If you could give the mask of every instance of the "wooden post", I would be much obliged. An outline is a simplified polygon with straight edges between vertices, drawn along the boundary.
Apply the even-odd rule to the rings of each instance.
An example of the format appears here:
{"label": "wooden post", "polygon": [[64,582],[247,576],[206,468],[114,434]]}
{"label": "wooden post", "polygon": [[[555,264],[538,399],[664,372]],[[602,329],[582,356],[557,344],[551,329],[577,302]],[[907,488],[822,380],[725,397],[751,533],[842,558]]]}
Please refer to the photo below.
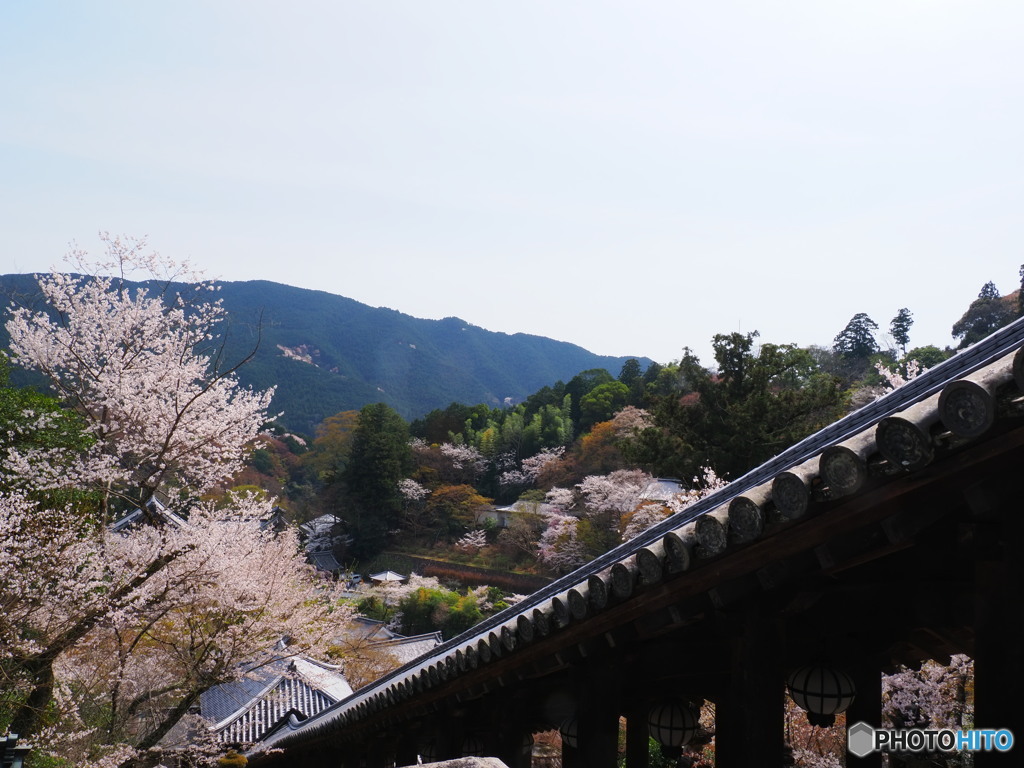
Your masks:
{"label": "wooden post", "polygon": [[619,702],[619,685],[614,675],[605,669],[589,667],[577,670],[574,682],[577,704],[576,716],[577,728],[577,748],[563,744],[563,768],[617,768]]}
{"label": "wooden post", "polygon": [[488,752],[488,755],[499,757],[509,768],[530,768],[532,752],[532,738],[530,738],[530,731],[522,714],[529,711],[529,703],[525,701],[517,701],[510,698],[506,706],[498,707],[497,720],[494,724],[493,751]]}
{"label": "wooden post", "polygon": [[[875,728],[882,727],[882,694],[881,671],[877,664],[865,663],[849,669],[856,689],[854,700],[846,712],[847,728],[859,722],[863,722]],[[850,768],[882,768],[882,754],[877,752],[860,758],[850,753],[846,754],[846,765]]]}
{"label": "wooden post", "polygon": [[761,768],[776,768],[782,765],[784,750],[784,678],[781,660],[783,645],[780,627],[769,605],[752,605],[746,607],[738,625],[729,691],[716,706],[716,768],[748,768],[755,765]]}
{"label": "wooden post", "polygon": [[416,765],[418,753],[418,746],[415,739],[402,738],[400,734],[395,737],[395,764],[398,766],[409,766]]}
{"label": "wooden post", "polygon": [[389,744],[380,740],[376,740],[369,747],[366,754],[366,768],[390,768]]}
{"label": "wooden post", "polygon": [[[979,729],[1009,729],[1018,740],[1024,739],[1024,707],[1021,702],[1024,691],[1024,633],[1021,629],[1020,614],[1021,601],[1024,597],[1024,560],[1019,556],[1018,545],[1024,532],[1024,524],[1015,503],[1010,507],[1009,500],[1002,510],[1002,519],[981,522],[975,525],[976,562],[975,628],[975,727]],[[1002,765],[1019,764],[1021,747],[1018,742],[1010,752],[986,751],[974,753],[975,768]]]}
{"label": "wooden post", "polygon": [[646,702],[640,702],[632,705],[627,712],[626,733],[626,768],[648,768],[649,758],[648,744],[649,740],[648,715],[649,710]]}

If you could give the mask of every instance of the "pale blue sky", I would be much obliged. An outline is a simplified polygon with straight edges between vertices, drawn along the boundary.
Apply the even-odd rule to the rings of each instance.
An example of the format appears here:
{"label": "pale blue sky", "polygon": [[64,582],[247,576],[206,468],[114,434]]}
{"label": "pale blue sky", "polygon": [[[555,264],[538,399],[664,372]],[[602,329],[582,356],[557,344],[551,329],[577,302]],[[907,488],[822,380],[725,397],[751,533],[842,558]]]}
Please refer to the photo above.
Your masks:
{"label": "pale blue sky", "polygon": [[454,315],[491,330],[534,333],[573,342],[599,353],[675,360],[687,344],[710,364],[709,338],[717,332],[760,330],[763,341],[828,345],[855,312],[868,312],[884,329],[901,306],[915,313],[911,344],[949,344],[949,328],[988,279],[1010,293],[1024,258],[1024,3],[887,0],[772,2],[434,1],[196,2],[1,0],[0,28],[0,272],[33,272],[58,264],[70,241],[98,249],[98,230],[147,236],[155,249],[192,261],[224,280],[266,279],[323,290],[421,317]]}

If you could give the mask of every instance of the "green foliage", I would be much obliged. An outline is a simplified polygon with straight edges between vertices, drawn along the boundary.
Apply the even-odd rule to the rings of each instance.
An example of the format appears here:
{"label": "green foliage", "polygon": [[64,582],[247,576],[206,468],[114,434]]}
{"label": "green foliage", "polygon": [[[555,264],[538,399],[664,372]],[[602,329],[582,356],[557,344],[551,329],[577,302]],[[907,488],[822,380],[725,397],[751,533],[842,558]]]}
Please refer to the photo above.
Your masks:
{"label": "green foliage", "polygon": [[1017,293],[1016,313],[1018,318],[1024,316],[1024,264],[1022,264],[1019,269],[1020,283],[1020,287]]}
{"label": "green foliage", "polygon": [[[677,765],[676,759],[668,757],[662,754],[661,745],[652,737],[648,737],[648,768],[672,768]],[[621,751],[618,757],[618,764],[619,768],[627,768],[625,751]]]}
{"label": "green foliage", "polygon": [[470,592],[463,595],[447,590],[421,587],[398,603],[402,615],[401,628],[402,633],[408,635],[418,635],[440,630],[444,638],[449,639],[478,623],[484,616],[477,603],[476,597]]}
{"label": "green foliage", "polygon": [[[34,450],[55,450],[69,458],[86,450],[96,441],[85,430],[85,421],[73,411],[62,408],[58,399],[26,387],[13,387],[8,385],[10,369],[5,355],[0,351],[0,455],[4,455],[13,447],[25,455]],[[28,489],[32,498],[52,508],[68,504],[92,506],[99,499],[83,491],[55,490],[43,491]],[[0,489],[9,489],[10,483],[0,464]]]}
{"label": "green foliage", "polygon": [[463,484],[461,485],[442,485],[435,489],[427,498],[426,509],[428,524],[441,534],[455,539],[476,523],[477,515],[488,506],[491,500],[478,494],[472,486]]}
{"label": "green foliage", "polygon": [[755,353],[753,343],[757,333],[716,335],[713,344],[719,368],[717,376],[700,366],[699,360],[688,351],[680,362],[678,373],[683,388],[661,398],[652,412],[655,424],[621,446],[628,457],[656,475],[686,478],[696,476],[702,466],[710,466],[722,477],[737,477],[842,415],[844,400],[835,377],[820,372],[808,351],[792,345],[763,344]]}
{"label": "green foliage", "polygon": [[944,350],[931,345],[911,349],[905,356],[905,361],[915,360],[924,368],[929,369],[949,358],[953,353],[949,350]]}
{"label": "green foliage", "polygon": [[909,341],[909,332],[913,322],[912,313],[906,308],[901,308],[895,317],[890,321],[890,333],[904,356],[906,355],[906,348]]}
{"label": "green foliage", "polygon": [[582,372],[573,377],[566,386],[566,393],[570,399],[570,419],[575,424],[579,424],[582,416],[581,410],[583,397],[599,386],[615,381],[608,371],[603,369],[591,369]]}
{"label": "green foliage", "polygon": [[835,338],[833,344],[833,350],[840,356],[865,360],[878,351],[878,345],[873,332],[878,329],[877,324],[865,313],[858,313],[849,321],[847,325]]}
{"label": "green foliage", "polygon": [[391,617],[393,612],[389,606],[377,596],[369,596],[357,602],[356,606],[359,614],[378,621],[388,621]]}
{"label": "green foliage", "polygon": [[349,459],[339,479],[342,486],[339,496],[342,503],[339,511],[353,537],[352,552],[355,557],[365,558],[379,551],[384,546],[388,532],[398,527],[402,503],[398,488],[399,481],[408,476],[412,468],[411,450],[409,446],[407,425],[398,413],[384,403],[366,406],[360,411],[358,425],[354,431]]}
{"label": "green foliage", "polygon": [[977,298],[970,305],[967,310],[953,326],[951,330],[952,337],[960,339],[958,348],[963,349],[981,340],[1000,328],[1007,325],[1015,319],[1017,308],[1012,301],[1002,298],[992,282],[988,282],[982,288]]}
{"label": "green foliage", "polygon": [[272,475],[275,469],[273,459],[269,451],[264,448],[258,448],[252,452],[249,460],[252,467],[261,474]]}
{"label": "green foliage", "polygon": [[[471,446],[478,449],[485,457],[492,458],[501,455],[508,455],[515,459],[521,459],[535,454],[545,448],[563,446],[571,442],[575,427],[571,419],[570,397],[564,394],[560,403],[546,402],[547,397],[532,401],[532,407],[525,403],[510,409],[493,409],[486,413],[477,410],[466,421],[462,432],[452,436],[454,442]],[[495,488],[487,488],[489,492],[494,493]]]}
{"label": "green foliage", "polygon": [[578,426],[580,431],[588,429],[598,422],[608,420],[628,403],[630,391],[627,385],[619,381],[612,381],[599,385],[583,396],[580,402],[580,420]]}

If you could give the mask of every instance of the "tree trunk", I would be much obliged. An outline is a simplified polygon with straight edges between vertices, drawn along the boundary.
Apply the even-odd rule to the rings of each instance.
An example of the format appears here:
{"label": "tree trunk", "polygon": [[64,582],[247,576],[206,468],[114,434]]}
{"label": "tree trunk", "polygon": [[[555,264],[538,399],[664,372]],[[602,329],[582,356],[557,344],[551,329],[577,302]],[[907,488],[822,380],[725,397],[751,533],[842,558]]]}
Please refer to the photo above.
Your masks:
{"label": "tree trunk", "polygon": [[175,707],[171,709],[157,727],[144,737],[138,745],[139,750],[146,750],[155,746],[179,721],[199,699],[204,689],[191,689]]}
{"label": "tree trunk", "polygon": [[[85,637],[107,613],[99,609],[83,617],[50,642],[42,651],[21,661],[21,666],[32,679],[32,688],[26,700],[17,708],[10,727],[11,731],[27,736],[35,735],[40,728],[42,715],[52,700],[54,683],[53,664],[58,657]],[[122,599],[144,584],[150,578],[162,570],[181,553],[173,553],[157,559],[140,575],[114,592],[108,605],[116,605]]]}

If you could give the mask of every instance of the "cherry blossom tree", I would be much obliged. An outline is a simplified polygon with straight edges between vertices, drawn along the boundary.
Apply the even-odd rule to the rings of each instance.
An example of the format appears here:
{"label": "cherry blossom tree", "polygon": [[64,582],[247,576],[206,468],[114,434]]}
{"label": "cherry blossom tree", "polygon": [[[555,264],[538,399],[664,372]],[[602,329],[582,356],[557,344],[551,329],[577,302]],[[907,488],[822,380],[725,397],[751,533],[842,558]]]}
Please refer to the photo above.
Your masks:
{"label": "cherry blossom tree", "polygon": [[499,485],[504,488],[523,488],[534,485],[542,472],[549,464],[558,460],[562,457],[565,451],[564,445],[553,448],[547,448],[532,456],[523,459],[520,468],[513,468],[501,473],[499,480]]}
{"label": "cherry blossom tree", "polygon": [[482,529],[476,529],[466,533],[456,542],[455,547],[460,550],[469,554],[474,554],[487,545],[487,539],[486,532]]}
{"label": "cherry blossom tree", "polygon": [[692,480],[690,487],[666,499],[644,499],[644,493],[654,479],[642,470],[618,470],[607,475],[590,475],[573,488],[553,488],[546,494],[546,502],[555,510],[547,515],[547,527],[538,544],[538,556],[546,565],[560,571],[570,570],[616,545],[632,538],[663,519],[684,509],[710,493],[724,486],[725,482],[712,469],[704,468]]}
{"label": "cherry blossom tree", "polygon": [[185,528],[164,531],[148,526],[127,536],[111,535],[104,544],[125,563],[145,565],[169,547],[182,553],[136,591],[131,606],[107,614],[82,641],[58,658],[54,673],[64,692],[61,698],[68,713],[90,707],[106,712],[105,730],[111,738],[126,740],[143,749],[155,746],[210,686],[230,681],[253,668],[300,653],[325,652],[333,628],[349,619],[354,610],[341,604],[336,583],[318,581],[300,556],[294,529],[277,534],[260,528],[260,519],[269,515],[269,504],[252,497],[240,501],[227,521],[210,504],[193,510]]}
{"label": "cherry blossom tree", "polygon": [[[147,251],[144,240],[101,235],[107,254],[93,262],[83,250],[73,249],[66,259],[82,276],[53,271],[37,280],[48,311],[16,308],[6,323],[15,363],[44,374],[59,397],[86,420],[88,432],[96,439],[96,455],[89,465],[99,478],[106,471],[107,490],[124,496],[131,504],[143,505],[159,490],[165,493],[173,489],[193,498],[241,468],[246,449],[266,419],[272,391],[258,392],[242,389],[233,374],[236,367],[219,370],[214,343],[225,312],[220,303],[201,300],[216,287],[200,280],[190,267]],[[162,289],[153,294],[149,285],[131,291],[126,278],[139,272]],[[174,278],[192,278],[186,291],[172,292]],[[114,271],[116,277],[95,274]]]}
{"label": "cherry blossom tree", "polygon": [[[316,649],[324,624],[346,620],[331,588],[315,581],[290,533],[275,536],[262,530],[258,521],[269,512],[271,501],[239,496],[217,511],[197,501],[202,493],[237,469],[265,419],[272,392],[245,391],[215,357],[216,328],[224,316],[219,303],[200,300],[213,286],[196,281],[188,298],[171,291],[172,279],[190,274],[189,268],[144,251],[144,242],[106,237],[107,259],[91,263],[76,249],[68,258],[82,272],[115,273],[117,277],[80,277],[55,272],[38,280],[51,314],[15,308],[7,324],[15,363],[45,373],[59,397],[83,422],[81,442],[39,438],[66,424],[45,410],[24,406],[5,428],[4,478],[0,486],[0,671],[10,727],[65,761],[86,765],[83,755],[60,750],[88,749],[96,765],[118,763],[134,750],[154,745],[202,691],[276,657]],[[177,502],[178,519],[172,526],[155,514],[147,524],[116,534],[107,526],[115,503],[145,505],[157,495]],[[159,282],[131,291],[125,279],[139,268]],[[61,740],[44,729],[44,718],[77,737]],[[288,648],[274,646],[284,634],[292,639]]]}
{"label": "cherry blossom tree", "polygon": [[911,359],[903,362],[900,367],[904,370],[891,370],[881,362],[876,362],[874,366],[877,372],[882,378],[889,390],[894,390],[902,386],[908,382],[916,378],[928,370],[916,360]]}
{"label": "cherry blossom tree", "polygon": [[542,534],[537,547],[537,558],[554,571],[561,573],[568,573],[582,565],[587,561],[586,549],[578,534],[579,518],[553,513],[548,516],[547,527]]}

